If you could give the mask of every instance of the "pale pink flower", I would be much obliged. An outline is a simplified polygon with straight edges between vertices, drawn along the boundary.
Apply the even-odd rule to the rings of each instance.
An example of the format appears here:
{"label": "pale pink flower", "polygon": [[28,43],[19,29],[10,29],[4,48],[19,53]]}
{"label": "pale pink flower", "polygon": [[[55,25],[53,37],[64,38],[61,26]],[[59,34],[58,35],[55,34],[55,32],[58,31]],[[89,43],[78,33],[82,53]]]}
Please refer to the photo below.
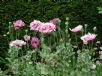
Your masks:
{"label": "pale pink flower", "polygon": [[16,20],[18,21],[14,21],[13,23],[15,30],[19,29],[24,26],[25,26],[25,23],[21,20]]}
{"label": "pale pink flower", "polygon": [[96,64],[101,64],[99,60],[98,61],[97,59]]}
{"label": "pale pink flower", "polygon": [[58,25],[60,23],[60,19],[59,18],[55,18],[49,21],[55,25]]}
{"label": "pale pink flower", "polygon": [[30,35],[24,35],[24,39],[25,41],[29,41],[30,39]]}
{"label": "pale pink flower", "polygon": [[82,29],[82,25],[79,25],[76,27],[72,29],[70,28],[69,27],[70,31],[75,32],[80,32]]}
{"label": "pale pink flower", "polygon": [[38,31],[42,24],[42,22],[37,20],[34,20],[34,21],[30,23],[30,30],[34,30]]}
{"label": "pale pink flower", "polygon": [[81,41],[82,40],[84,44],[86,44],[90,41],[94,40],[95,39],[97,35],[96,34],[88,33],[89,34],[85,34],[85,35],[81,37]]}
{"label": "pale pink flower", "polygon": [[11,41],[9,45],[12,46],[21,46],[26,45],[26,42],[22,41],[24,40],[20,40],[16,39],[18,40]]}
{"label": "pale pink flower", "polygon": [[32,47],[35,48],[40,44],[40,42],[39,38],[35,37],[32,37],[31,44]]}
{"label": "pale pink flower", "polygon": [[56,26],[54,24],[50,23],[46,22],[48,23],[43,23],[40,28],[39,31],[39,32],[44,33],[49,33],[56,30]]}

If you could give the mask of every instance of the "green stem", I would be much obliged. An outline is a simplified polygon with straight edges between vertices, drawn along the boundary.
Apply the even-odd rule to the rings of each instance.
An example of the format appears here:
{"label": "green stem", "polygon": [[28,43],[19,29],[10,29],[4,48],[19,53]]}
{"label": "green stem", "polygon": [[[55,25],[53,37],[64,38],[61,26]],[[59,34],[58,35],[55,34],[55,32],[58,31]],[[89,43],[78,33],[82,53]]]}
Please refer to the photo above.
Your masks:
{"label": "green stem", "polygon": [[13,27],[12,29],[11,24],[9,24],[9,30],[10,40],[13,40]]}
{"label": "green stem", "polygon": [[16,39],[20,38],[19,37],[19,30],[16,30]]}
{"label": "green stem", "polygon": [[59,34],[59,39],[61,39],[61,28],[60,30],[61,26],[60,28],[60,22],[59,24],[58,32]]}
{"label": "green stem", "polygon": [[[94,42],[92,40],[91,48],[89,49],[92,49],[93,45]],[[97,31],[94,31],[94,35],[96,32]]]}
{"label": "green stem", "polygon": [[77,34],[75,32],[75,37],[77,48],[78,46]]}

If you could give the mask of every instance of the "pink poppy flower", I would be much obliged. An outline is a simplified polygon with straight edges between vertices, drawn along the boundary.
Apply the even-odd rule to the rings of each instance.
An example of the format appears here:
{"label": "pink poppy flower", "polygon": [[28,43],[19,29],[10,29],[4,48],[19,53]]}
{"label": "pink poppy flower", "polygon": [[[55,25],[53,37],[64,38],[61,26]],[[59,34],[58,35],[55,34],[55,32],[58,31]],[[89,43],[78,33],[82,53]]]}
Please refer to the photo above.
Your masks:
{"label": "pink poppy flower", "polygon": [[95,39],[97,35],[95,34],[93,34],[89,33],[81,37],[81,41],[82,40],[84,44],[86,44],[90,41],[91,41]]}
{"label": "pink poppy flower", "polygon": [[19,29],[24,26],[25,26],[25,23],[21,20],[16,20],[18,21],[14,21],[13,23],[15,30]]}
{"label": "pink poppy flower", "polygon": [[35,48],[40,44],[40,42],[39,38],[35,37],[32,37],[31,44],[32,47]]}
{"label": "pink poppy flower", "polygon": [[34,21],[30,23],[30,30],[34,30],[38,31],[40,27],[42,24],[42,22],[37,20],[34,20]]}
{"label": "pink poppy flower", "polygon": [[24,39],[25,41],[29,41],[30,40],[30,36],[28,35],[24,35]]}
{"label": "pink poppy flower", "polygon": [[69,28],[71,32],[80,32],[82,29],[82,25],[80,25],[74,28],[73,29]]}
{"label": "pink poppy flower", "polygon": [[42,26],[40,26],[39,32],[44,33],[49,33],[56,30],[56,26],[54,24],[50,23],[46,22],[48,23],[43,23]]}
{"label": "pink poppy flower", "polygon": [[60,23],[60,19],[59,18],[55,18],[49,21],[55,25],[58,25]]}
{"label": "pink poppy flower", "polygon": [[21,46],[26,45],[26,42],[22,41],[24,40],[20,40],[16,39],[18,40],[11,41],[9,45],[12,46]]}

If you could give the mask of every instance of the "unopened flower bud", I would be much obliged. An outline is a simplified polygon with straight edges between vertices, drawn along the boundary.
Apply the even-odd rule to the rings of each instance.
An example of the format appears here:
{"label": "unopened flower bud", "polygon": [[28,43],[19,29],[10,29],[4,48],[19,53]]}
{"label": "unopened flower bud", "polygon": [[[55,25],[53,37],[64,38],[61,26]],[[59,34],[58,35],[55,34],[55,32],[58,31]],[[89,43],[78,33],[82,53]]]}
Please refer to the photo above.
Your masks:
{"label": "unopened flower bud", "polygon": [[6,35],[7,34],[2,35],[5,37]]}
{"label": "unopened flower bud", "polygon": [[28,31],[29,30],[25,30],[26,34]]}
{"label": "unopened flower bud", "polygon": [[13,26],[14,25],[9,26],[12,28]]}
{"label": "unopened flower bud", "polygon": [[66,17],[67,22],[69,19],[69,17]]}
{"label": "unopened flower bud", "polygon": [[8,23],[11,24],[11,22]]}
{"label": "unopened flower bud", "polygon": [[79,54],[81,51],[82,50],[78,50],[77,53]]}
{"label": "unopened flower bud", "polygon": [[77,48],[79,46],[74,46],[72,47]]}
{"label": "unopened flower bud", "polygon": [[70,23],[66,22],[65,21],[65,25],[68,25]]}
{"label": "unopened flower bud", "polygon": [[87,27],[89,25],[86,24],[83,26]]}
{"label": "unopened flower bud", "polygon": [[95,43],[99,44],[102,42],[98,41]]}
{"label": "unopened flower bud", "polygon": [[96,31],[98,29],[95,27],[93,27],[93,30]]}
{"label": "unopened flower bud", "polygon": [[32,62],[29,62],[29,64],[32,64]]}
{"label": "unopened flower bud", "polygon": [[9,33],[10,32],[7,32],[7,36]]}
{"label": "unopened flower bud", "polygon": [[97,50],[97,47],[95,47],[94,50]]}
{"label": "unopened flower bud", "polygon": [[61,20],[59,18],[59,23],[61,23]]}

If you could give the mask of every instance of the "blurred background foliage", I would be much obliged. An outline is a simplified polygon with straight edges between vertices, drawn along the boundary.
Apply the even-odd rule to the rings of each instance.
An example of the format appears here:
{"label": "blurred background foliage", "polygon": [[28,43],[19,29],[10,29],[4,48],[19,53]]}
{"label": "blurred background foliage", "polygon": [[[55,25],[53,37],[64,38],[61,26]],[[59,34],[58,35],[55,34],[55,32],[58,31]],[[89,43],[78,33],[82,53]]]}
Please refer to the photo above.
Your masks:
{"label": "blurred background foliage", "polygon": [[[46,22],[44,21],[49,21],[51,19],[56,18],[60,18],[61,20],[61,27],[64,29],[63,27],[65,26],[64,22],[67,16],[68,17],[70,18],[69,23],[70,27],[74,27],[80,24],[85,25],[83,24],[88,24],[89,30],[92,31],[91,29],[95,26],[96,26],[98,30],[97,32],[100,36],[97,38],[100,39],[102,42],[101,37],[102,39],[102,15],[100,12],[99,14],[99,9],[96,7],[101,7],[102,5],[102,0],[0,0],[0,58],[4,58],[5,57],[5,53],[7,50],[8,45],[7,36],[5,38],[6,33],[8,32],[9,22],[13,22],[14,20],[21,19],[24,21],[25,21],[26,25],[29,26],[30,22],[34,20],[35,19],[37,19]],[[3,61],[0,61],[0,65],[1,65]]]}

